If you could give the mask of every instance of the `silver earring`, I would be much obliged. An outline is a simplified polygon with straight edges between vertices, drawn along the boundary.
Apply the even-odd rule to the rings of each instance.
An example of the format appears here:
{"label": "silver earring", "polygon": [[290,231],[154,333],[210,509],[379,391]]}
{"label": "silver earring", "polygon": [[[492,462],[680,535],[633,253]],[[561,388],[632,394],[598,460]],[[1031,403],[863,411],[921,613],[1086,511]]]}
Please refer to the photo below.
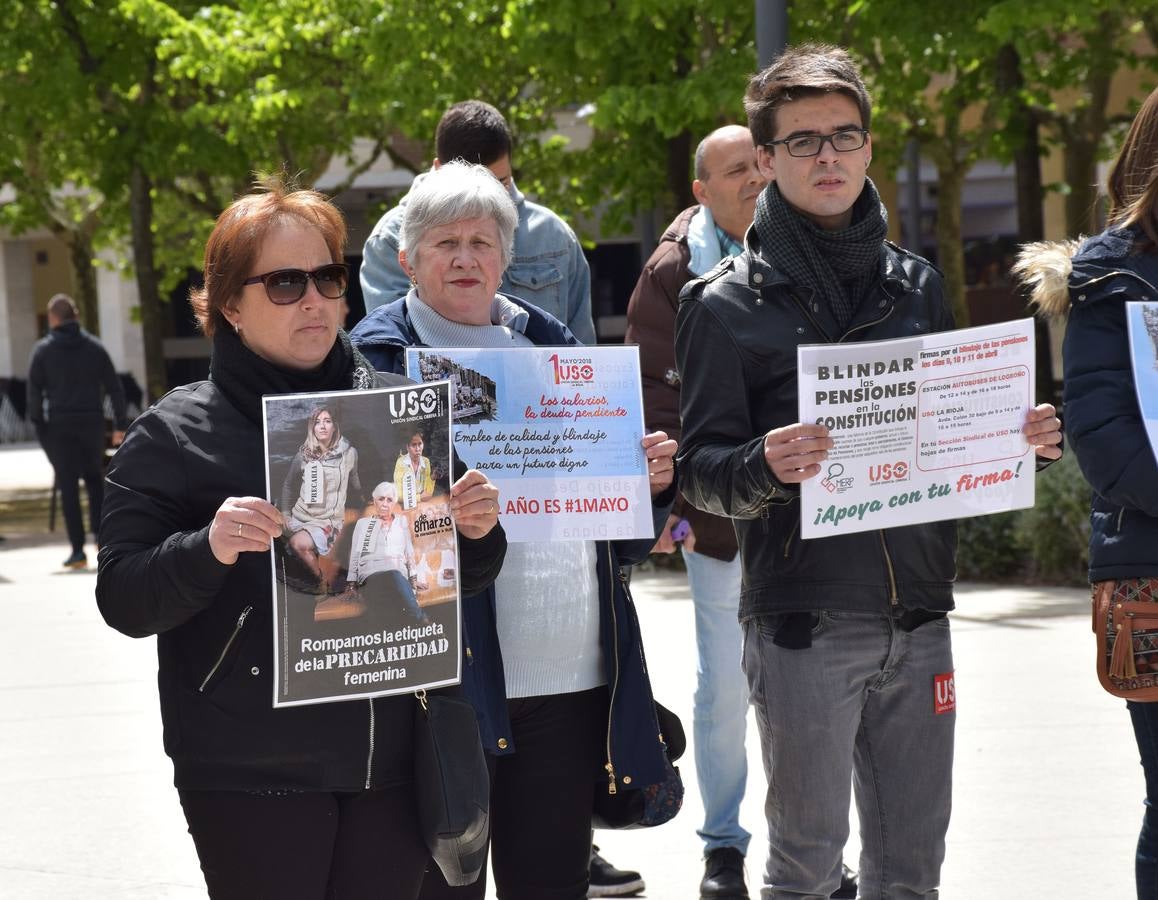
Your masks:
{"label": "silver earring", "polygon": [[239,323],[234,322],[233,325],[236,334],[239,336],[241,332],[241,327]]}

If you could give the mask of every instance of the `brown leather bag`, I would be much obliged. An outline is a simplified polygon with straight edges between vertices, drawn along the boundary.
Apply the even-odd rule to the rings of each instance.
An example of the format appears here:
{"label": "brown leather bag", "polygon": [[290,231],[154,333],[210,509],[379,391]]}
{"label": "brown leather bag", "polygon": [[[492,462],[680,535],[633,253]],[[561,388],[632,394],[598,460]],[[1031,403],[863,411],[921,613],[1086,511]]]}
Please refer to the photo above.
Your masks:
{"label": "brown leather bag", "polygon": [[1106,691],[1115,696],[1138,702],[1158,701],[1158,579],[1136,578],[1094,583],[1092,597],[1093,629],[1097,638],[1097,665],[1099,680]]}

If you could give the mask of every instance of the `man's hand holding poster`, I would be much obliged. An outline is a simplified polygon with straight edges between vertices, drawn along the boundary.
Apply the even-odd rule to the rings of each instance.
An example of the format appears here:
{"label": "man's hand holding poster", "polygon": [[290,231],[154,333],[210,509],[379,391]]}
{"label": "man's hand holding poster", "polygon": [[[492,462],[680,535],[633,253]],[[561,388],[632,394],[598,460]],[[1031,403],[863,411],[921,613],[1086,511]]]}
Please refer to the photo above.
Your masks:
{"label": "man's hand holding poster", "polygon": [[888,341],[798,347],[800,422],[825,424],[834,443],[819,475],[801,483],[802,538],[809,538],[977,515],[1033,506],[1035,454],[1021,432],[1034,399],[1034,337],[1031,319]]}
{"label": "man's hand holding poster", "polygon": [[500,491],[500,518],[509,542],[640,538],[654,536],[646,454],[641,446],[644,430],[638,347],[530,347],[515,349],[409,349],[406,353],[408,375],[416,380],[450,379],[454,416],[455,447],[463,462],[487,475]]}
{"label": "man's hand holding poster", "polygon": [[460,680],[460,629],[457,543],[450,508],[451,458],[449,385],[445,382],[405,388],[264,397],[267,490],[286,520],[285,532],[273,547],[275,707],[379,696],[456,683]]}

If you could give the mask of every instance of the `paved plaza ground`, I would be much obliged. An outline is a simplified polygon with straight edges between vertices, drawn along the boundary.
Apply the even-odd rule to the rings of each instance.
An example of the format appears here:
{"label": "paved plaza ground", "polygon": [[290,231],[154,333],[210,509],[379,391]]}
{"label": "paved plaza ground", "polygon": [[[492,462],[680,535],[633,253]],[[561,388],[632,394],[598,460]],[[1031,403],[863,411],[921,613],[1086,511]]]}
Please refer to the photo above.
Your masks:
{"label": "paved plaza ground", "polygon": [[[95,573],[60,570],[68,549],[59,522],[55,536],[9,534],[0,556],[0,899],[204,898],[205,893],[162,749],[156,690],[155,640],[129,640],[103,625],[93,601]],[[948,900],[1035,898],[1098,900],[1133,897],[1132,854],[1142,810],[1143,785],[1124,703],[1103,694],[1094,677],[1087,593],[1078,589],[1005,587],[961,584],[953,620],[958,708],[955,801],[941,895]],[[684,578],[675,571],[640,572],[633,580],[656,696],[680,715],[690,734],[695,655],[692,606]],[[690,751],[681,766],[689,790],[683,812],[669,825],[647,831],[599,832],[597,839],[612,862],[642,870],[651,899],[694,900],[702,871],[696,830],[702,813]],[[755,835],[748,859],[749,883],[758,886],[765,849],[762,809],[764,780],[754,725],[749,726],[750,783],[741,821]],[[0,493],[46,489],[52,474],[33,446],[0,451]],[[855,830],[846,858],[856,859]]]}

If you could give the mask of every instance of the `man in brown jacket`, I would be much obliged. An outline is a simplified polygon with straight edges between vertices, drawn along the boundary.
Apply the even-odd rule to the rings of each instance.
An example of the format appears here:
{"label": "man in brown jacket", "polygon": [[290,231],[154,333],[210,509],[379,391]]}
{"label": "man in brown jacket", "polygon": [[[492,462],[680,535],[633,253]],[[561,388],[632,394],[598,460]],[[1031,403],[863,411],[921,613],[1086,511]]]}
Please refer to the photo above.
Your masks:
{"label": "man in brown jacket", "polygon": [[[741,573],[734,531],[730,520],[696,510],[679,495],[655,551],[671,553],[681,541],[694,605],[699,662],[693,726],[696,772],[706,817],[699,833],[704,842],[706,859],[701,898],[748,898],[742,867],[750,836],[739,824],[739,807],[744,794],[747,771],[745,741],[748,690],[741,666],[741,632],[737,617]],[[677,438],[680,432],[679,403],[680,378],[674,357],[674,330],[680,290],[690,280],[710,270],[720,259],[740,252],[744,235],[752,221],[756,199],[766,181],[756,168],[756,153],[748,128],[732,125],[713,131],[697,147],[692,190],[699,204],[681,212],[667,230],[642,272],[629,303],[626,342],[640,344],[645,412],[649,429],[661,428]]]}

